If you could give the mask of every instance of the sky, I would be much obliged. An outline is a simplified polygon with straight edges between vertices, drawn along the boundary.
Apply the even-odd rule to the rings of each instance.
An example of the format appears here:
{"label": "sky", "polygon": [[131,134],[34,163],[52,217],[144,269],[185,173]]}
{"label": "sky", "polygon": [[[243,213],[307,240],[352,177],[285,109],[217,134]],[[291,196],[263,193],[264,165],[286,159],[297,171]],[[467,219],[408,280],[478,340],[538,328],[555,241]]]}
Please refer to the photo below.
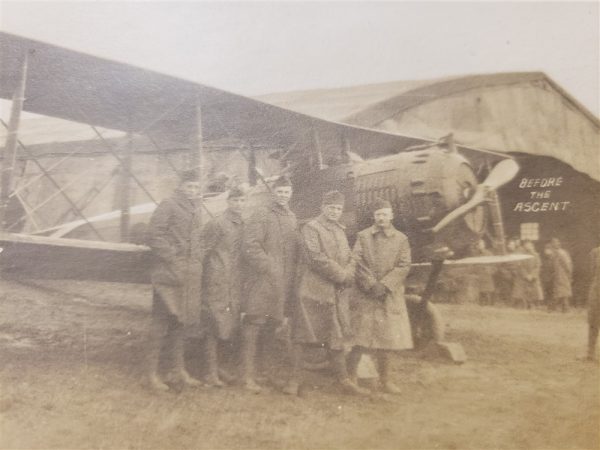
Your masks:
{"label": "sky", "polygon": [[215,3],[199,2],[38,2],[0,0],[0,30],[148,68],[250,96],[274,92],[346,86],[398,80],[426,79],[451,75],[519,71],[544,71],[596,115],[600,112],[600,73],[599,3],[547,2],[520,3],[498,2],[457,3],[361,2]]}

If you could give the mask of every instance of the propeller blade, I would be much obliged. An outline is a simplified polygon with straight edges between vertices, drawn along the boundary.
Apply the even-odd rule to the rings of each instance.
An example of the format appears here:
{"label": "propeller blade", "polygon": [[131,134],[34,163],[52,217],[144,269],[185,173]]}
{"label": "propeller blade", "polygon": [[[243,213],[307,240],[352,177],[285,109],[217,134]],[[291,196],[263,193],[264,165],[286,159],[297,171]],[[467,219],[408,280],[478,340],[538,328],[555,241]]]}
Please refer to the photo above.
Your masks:
{"label": "propeller blade", "polygon": [[504,159],[495,166],[482,184],[488,187],[489,189],[494,190],[504,185],[515,177],[519,170],[518,164],[512,159]]}
{"label": "propeller blade", "polygon": [[486,200],[489,193],[494,191],[508,182],[515,177],[519,170],[518,164],[512,159],[505,159],[496,165],[489,174],[487,178],[477,187],[473,196],[469,201],[452,211],[436,224],[432,229],[434,233],[438,232],[450,223],[460,217],[464,215],[477,206]]}

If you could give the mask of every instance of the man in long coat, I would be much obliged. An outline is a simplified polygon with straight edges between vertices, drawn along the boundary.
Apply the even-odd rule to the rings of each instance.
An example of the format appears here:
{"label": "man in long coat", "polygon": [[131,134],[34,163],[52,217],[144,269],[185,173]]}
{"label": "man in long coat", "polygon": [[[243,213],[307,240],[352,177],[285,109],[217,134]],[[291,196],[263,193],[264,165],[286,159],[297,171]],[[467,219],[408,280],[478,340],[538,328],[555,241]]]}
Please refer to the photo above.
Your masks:
{"label": "man in long coat", "polygon": [[247,282],[245,290],[247,297],[243,306],[244,317],[242,325],[242,384],[249,390],[259,393],[260,389],[255,380],[255,364],[258,335],[262,329],[272,344],[275,339],[275,331],[289,315],[288,307],[294,296],[299,243],[296,215],[288,208],[292,193],[292,186],[288,177],[280,176],[272,186],[272,201],[267,207],[259,209],[246,223],[242,241],[242,252],[245,263],[246,278]]}
{"label": "man in long coat", "polygon": [[550,260],[553,274],[552,283],[552,296],[551,309],[561,306],[562,312],[566,312],[569,308],[569,302],[572,295],[572,277],[573,267],[571,258],[567,251],[562,248],[559,239],[553,237],[550,242],[552,252]]}
{"label": "man in long coat", "polygon": [[529,240],[523,240],[523,247],[524,253],[533,257],[522,262],[523,272],[520,274],[524,277],[525,283],[525,287],[522,299],[524,305],[529,309],[532,303],[535,306],[541,305],[544,299],[544,295],[541,280],[541,259],[535,248],[534,243]]}
{"label": "man in long coat", "polygon": [[246,194],[240,188],[234,188],[229,191],[227,200],[228,206],[223,214],[209,221],[205,226],[202,233],[202,241],[204,257],[203,271],[202,320],[205,332],[205,352],[207,367],[206,383],[211,386],[220,387],[224,385],[219,376],[219,344],[227,342],[232,340],[239,327],[240,305],[242,287],[241,278],[241,242],[244,223],[242,215],[246,200]]}
{"label": "man in long coat", "polygon": [[331,191],[324,195],[320,215],[306,224],[302,229],[303,245],[305,252],[305,260],[301,272],[298,291],[292,312],[292,341],[294,342],[293,371],[291,379],[284,391],[286,394],[297,395],[299,386],[299,375],[304,347],[312,346],[323,346],[328,349],[331,362],[341,386],[349,393],[364,394],[369,393],[351,381],[347,369],[344,351],[349,331],[348,310],[348,301],[349,287],[353,285],[354,277],[354,265],[344,226],[339,221],[343,212],[344,197],[339,191]]}
{"label": "man in long coat", "polygon": [[173,381],[187,385],[196,386],[202,384],[187,373],[184,362],[184,343],[185,335],[196,335],[200,328],[200,311],[199,292],[192,291],[193,283],[201,278],[201,258],[198,237],[199,233],[198,208],[194,200],[198,196],[200,186],[198,175],[193,171],[186,171],[181,176],[181,182],[173,195],[160,203],[150,219],[148,234],[149,239],[148,243],[152,250],[154,261],[151,276],[153,291],[152,321],[149,342],[149,354],[148,383],[151,388],[159,390],[167,390],[168,386],[161,381],[158,375],[159,361],[162,347],[172,363],[171,372]]}
{"label": "man in long coat", "polygon": [[362,352],[372,353],[377,360],[380,376],[381,388],[386,392],[396,394],[400,392],[391,380],[390,366],[391,356],[395,351],[412,348],[413,344],[408,314],[404,296],[404,282],[410,269],[411,261],[411,253],[408,238],[392,225],[393,213],[390,202],[383,200],[376,200],[373,208],[375,224],[359,233],[353,251],[353,256],[356,261],[356,280],[358,288],[351,304],[351,328],[353,332],[352,343],[356,346],[349,356],[350,370],[354,373]]}
{"label": "man in long coat", "polygon": [[588,345],[587,360],[597,361],[596,350],[596,345],[598,337],[600,324],[600,247],[597,247],[590,252],[590,262],[591,276],[588,294],[588,323],[589,327],[588,334]]}

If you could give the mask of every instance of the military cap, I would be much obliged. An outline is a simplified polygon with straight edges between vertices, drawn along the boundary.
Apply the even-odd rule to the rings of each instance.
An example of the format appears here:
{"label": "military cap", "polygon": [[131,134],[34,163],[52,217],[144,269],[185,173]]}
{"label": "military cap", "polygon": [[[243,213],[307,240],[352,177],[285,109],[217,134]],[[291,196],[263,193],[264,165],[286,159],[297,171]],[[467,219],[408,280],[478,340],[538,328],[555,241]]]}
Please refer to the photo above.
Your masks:
{"label": "military cap", "polygon": [[291,188],[292,184],[291,181],[289,177],[285,175],[283,175],[278,177],[275,181],[273,185],[273,188],[281,187],[286,186],[290,186]]}
{"label": "military cap", "polygon": [[233,198],[244,197],[246,194],[244,190],[239,187],[234,187],[230,189],[227,197],[228,199]]}
{"label": "military cap", "polygon": [[340,192],[336,190],[332,191],[330,191],[324,194],[322,202],[323,205],[343,205],[345,200],[345,199],[344,195]]}
{"label": "military cap", "polygon": [[378,211],[378,210],[387,208],[392,209],[392,207],[391,203],[387,200],[380,198],[376,198],[378,199],[375,199],[372,205],[372,210],[373,212]]}
{"label": "military cap", "polygon": [[190,169],[192,170],[186,170],[179,174],[181,183],[188,182],[195,182],[200,180],[199,174],[196,170]]}

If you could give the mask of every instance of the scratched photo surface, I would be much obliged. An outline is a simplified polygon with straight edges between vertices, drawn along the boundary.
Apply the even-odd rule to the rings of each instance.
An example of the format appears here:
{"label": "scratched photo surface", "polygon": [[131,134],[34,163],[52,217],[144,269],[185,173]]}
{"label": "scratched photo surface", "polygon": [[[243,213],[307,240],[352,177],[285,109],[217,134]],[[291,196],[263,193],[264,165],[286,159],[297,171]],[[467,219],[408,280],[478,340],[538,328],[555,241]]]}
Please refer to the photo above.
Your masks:
{"label": "scratched photo surface", "polygon": [[0,448],[220,449],[599,449],[600,385],[597,344],[600,321],[600,40],[598,3],[222,2],[0,2]]}

